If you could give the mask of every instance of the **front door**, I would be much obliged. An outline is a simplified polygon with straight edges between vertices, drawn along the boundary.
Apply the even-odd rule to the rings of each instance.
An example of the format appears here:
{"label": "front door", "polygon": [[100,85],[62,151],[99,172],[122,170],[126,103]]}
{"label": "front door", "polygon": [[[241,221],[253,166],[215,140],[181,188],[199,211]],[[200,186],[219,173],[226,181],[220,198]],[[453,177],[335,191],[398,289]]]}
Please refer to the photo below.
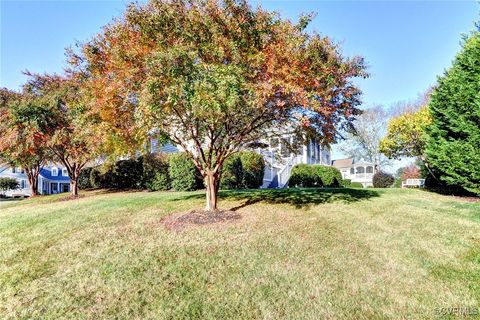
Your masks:
{"label": "front door", "polygon": [[63,183],[62,185],[61,183],[61,192],[69,192],[69,184],[67,184]]}
{"label": "front door", "polygon": [[57,194],[58,192],[58,183],[52,183],[50,184],[51,194]]}

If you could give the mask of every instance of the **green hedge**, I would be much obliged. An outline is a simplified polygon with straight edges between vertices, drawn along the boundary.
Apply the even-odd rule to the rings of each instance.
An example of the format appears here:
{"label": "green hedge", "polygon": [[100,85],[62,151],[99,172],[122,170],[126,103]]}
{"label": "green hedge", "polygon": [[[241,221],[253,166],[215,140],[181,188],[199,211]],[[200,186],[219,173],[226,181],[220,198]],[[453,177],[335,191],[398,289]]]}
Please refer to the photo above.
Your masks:
{"label": "green hedge", "polygon": [[251,189],[255,189],[260,187],[263,183],[264,172],[265,168],[265,162],[263,156],[257,153],[249,151],[240,152],[240,158],[242,166],[243,172],[243,177],[242,181],[243,187]]}
{"label": "green hedge", "polygon": [[344,187],[351,187],[352,182],[351,179],[343,179],[342,184]]}
{"label": "green hedge", "polygon": [[142,188],[146,189],[150,191],[163,191],[171,189],[171,179],[169,173],[169,168],[168,159],[166,156],[158,155],[157,156],[151,155],[143,156],[141,160],[143,164]]}
{"label": "green hedge", "polygon": [[110,181],[112,188],[121,189],[140,189],[142,185],[143,167],[141,160],[133,159],[124,160],[118,161],[112,169],[110,177]]}
{"label": "green hedge", "polygon": [[126,189],[147,189],[151,191],[162,190],[166,190],[170,189],[170,179],[168,171],[168,163],[165,157],[149,155],[140,157],[136,159],[120,160],[110,167],[103,167],[87,168],[82,171],[80,181],[80,189],[93,188]]}
{"label": "green hedge", "polygon": [[363,188],[363,185],[359,182],[352,182],[349,187],[352,188]]}
{"label": "green hedge", "polygon": [[293,167],[289,181],[289,187],[319,187],[323,186],[322,180],[320,178],[317,174],[313,165],[300,164]]}
{"label": "green hedge", "polygon": [[78,188],[83,190],[93,188],[93,187],[90,180],[90,176],[93,169],[92,167],[88,167],[81,170],[78,182]]}
{"label": "green hedge", "polygon": [[[120,160],[110,167],[85,168],[81,173],[80,184],[80,189],[97,188],[120,189],[146,189],[152,191],[173,189],[179,191],[189,191],[204,188],[203,180],[198,170],[191,159],[184,153],[175,153],[167,156],[149,155],[140,157],[136,159]],[[221,187],[226,189],[257,188],[262,185],[265,165],[263,157],[255,152],[240,152],[227,159],[222,174]]]}
{"label": "green hedge", "polygon": [[241,189],[243,186],[243,168],[241,160],[239,154],[234,154],[227,159],[223,165],[220,186],[221,189]]}
{"label": "green hedge", "polygon": [[91,187],[96,189],[101,188],[112,188],[112,184],[110,182],[110,170],[108,170],[104,171],[104,168],[100,166],[93,168],[90,173],[90,185]]}
{"label": "green hedge", "polygon": [[262,156],[257,153],[249,151],[244,151],[233,155],[227,159],[222,170],[221,187],[223,189],[237,189],[246,188],[253,189],[258,188],[263,184],[263,180],[265,167],[265,162]]}
{"label": "green hedge", "polygon": [[169,170],[168,170],[171,180],[171,184],[172,188],[178,191],[190,191],[198,189],[203,187],[203,183],[202,178],[198,170],[191,159],[187,155],[183,153],[177,153],[169,156]]}
{"label": "green hedge", "polygon": [[342,178],[341,174],[339,170],[333,167],[320,165],[314,165],[300,164],[293,167],[289,181],[289,186],[292,187],[339,187],[342,183]]}

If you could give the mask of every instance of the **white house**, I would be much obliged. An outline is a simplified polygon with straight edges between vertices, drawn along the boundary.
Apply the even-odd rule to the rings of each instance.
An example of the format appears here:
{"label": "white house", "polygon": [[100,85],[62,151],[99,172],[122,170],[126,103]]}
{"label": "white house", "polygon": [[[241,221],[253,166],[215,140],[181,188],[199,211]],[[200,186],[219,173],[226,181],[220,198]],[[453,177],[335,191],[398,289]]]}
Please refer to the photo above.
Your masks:
{"label": "white house", "polygon": [[373,186],[373,176],[375,172],[375,168],[373,163],[367,162],[361,159],[359,162],[355,162],[353,158],[349,158],[347,159],[340,159],[332,161],[332,166],[336,167],[341,173],[343,179],[349,179],[353,182],[357,182],[362,184],[364,188],[369,186]]}
{"label": "white house", "polygon": [[[55,164],[51,164],[44,167],[39,173],[38,190],[39,194],[53,194],[65,192],[70,192],[70,179],[68,176],[67,170]],[[31,192],[30,187],[26,173],[20,168],[10,167],[6,165],[0,165],[0,178],[4,177],[16,179],[19,183],[19,189],[13,190],[9,190],[4,194],[9,197],[16,196],[31,196]]]}

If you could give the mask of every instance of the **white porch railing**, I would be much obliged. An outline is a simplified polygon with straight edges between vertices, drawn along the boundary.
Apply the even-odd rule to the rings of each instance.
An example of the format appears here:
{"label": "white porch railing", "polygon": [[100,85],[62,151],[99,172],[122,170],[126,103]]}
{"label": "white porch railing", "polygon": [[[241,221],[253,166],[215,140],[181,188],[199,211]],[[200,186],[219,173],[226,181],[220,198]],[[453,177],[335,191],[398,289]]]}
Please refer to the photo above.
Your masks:
{"label": "white porch railing", "polygon": [[349,176],[350,178],[363,179],[368,179],[373,178],[373,173],[356,173],[358,174],[350,175]]}
{"label": "white porch railing", "polygon": [[287,162],[283,168],[279,171],[278,176],[278,186],[279,188],[283,188],[287,186],[288,181],[290,177],[293,166],[294,166],[300,162],[299,160],[302,156],[292,156]]}

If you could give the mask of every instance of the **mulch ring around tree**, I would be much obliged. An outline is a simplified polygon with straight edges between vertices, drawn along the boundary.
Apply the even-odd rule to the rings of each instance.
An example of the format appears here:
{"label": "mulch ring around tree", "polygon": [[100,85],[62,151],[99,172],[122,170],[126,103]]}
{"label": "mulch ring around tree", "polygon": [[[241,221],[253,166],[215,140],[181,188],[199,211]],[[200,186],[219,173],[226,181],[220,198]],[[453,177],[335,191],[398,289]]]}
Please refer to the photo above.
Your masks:
{"label": "mulch ring around tree", "polygon": [[168,230],[173,231],[181,231],[191,227],[200,226],[223,224],[233,222],[237,220],[241,219],[241,215],[235,211],[227,210],[217,210],[212,212],[203,210],[193,210],[185,213],[172,214],[162,218],[159,222]]}

